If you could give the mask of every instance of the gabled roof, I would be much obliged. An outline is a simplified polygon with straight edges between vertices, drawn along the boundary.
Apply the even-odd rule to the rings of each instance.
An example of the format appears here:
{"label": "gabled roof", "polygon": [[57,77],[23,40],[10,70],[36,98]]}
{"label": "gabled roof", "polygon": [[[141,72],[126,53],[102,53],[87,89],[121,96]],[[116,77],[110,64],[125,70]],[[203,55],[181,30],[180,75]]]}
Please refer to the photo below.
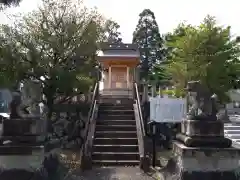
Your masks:
{"label": "gabled roof", "polygon": [[137,47],[137,45],[133,44],[104,44],[102,49],[101,50],[98,54],[99,57],[136,57],[136,58],[140,57],[140,55],[139,51]]}

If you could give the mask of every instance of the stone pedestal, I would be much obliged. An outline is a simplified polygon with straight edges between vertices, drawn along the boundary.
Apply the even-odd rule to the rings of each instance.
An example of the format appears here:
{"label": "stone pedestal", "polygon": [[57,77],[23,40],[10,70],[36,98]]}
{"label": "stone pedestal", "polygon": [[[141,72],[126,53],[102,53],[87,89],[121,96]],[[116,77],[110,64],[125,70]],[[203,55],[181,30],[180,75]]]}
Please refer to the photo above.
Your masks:
{"label": "stone pedestal", "polygon": [[169,173],[165,179],[169,179],[188,180],[239,180],[238,171],[239,167],[240,153],[240,149],[232,148],[214,148],[204,147],[206,148],[198,147],[193,148],[185,146],[183,143],[177,141],[173,143],[173,150],[175,166],[175,173]]}
{"label": "stone pedestal", "polygon": [[42,127],[38,127],[36,126],[40,124],[36,122],[42,120],[38,119],[28,118],[30,119],[11,119],[3,120],[2,127],[2,131],[0,139],[0,143],[1,143],[5,141],[8,140],[13,142],[11,143],[16,143],[33,144],[34,146],[39,145],[39,141],[41,138],[42,133],[38,130]]}
{"label": "stone pedestal", "polygon": [[[44,149],[43,142],[39,141],[40,135],[37,130],[36,123],[40,119],[9,119],[3,120],[2,133],[0,140],[0,180],[16,179],[17,177],[12,174],[19,174],[23,175],[17,179],[21,180],[25,180],[27,178],[23,178],[23,176],[31,176],[36,174],[35,171],[42,168],[42,164],[45,156],[44,153]],[[41,177],[39,174],[39,178]]]}
{"label": "stone pedestal", "polygon": [[32,171],[34,169],[38,169],[42,167],[42,163],[44,159],[44,146],[19,146],[9,145],[7,146],[1,146],[0,149],[0,168],[2,168],[6,170],[13,169],[21,169],[28,170]]}
{"label": "stone pedestal", "polygon": [[222,122],[218,121],[214,121],[208,120],[204,121],[198,120],[183,120],[181,124],[181,133],[186,135],[190,137],[194,137],[198,136],[205,137],[214,137],[218,136],[219,137],[223,137],[224,135],[224,125]]}
{"label": "stone pedestal", "polygon": [[41,180],[46,179],[46,174],[45,176],[43,166],[42,164],[44,160],[45,155],[44,152],[44,147],[42,146],[15,146],[11,145],[9,146],[0,146],[0,179],[3,180],[12,180],[16,179],[21,180]]}
{"label": "stone pedestal", "polygon": [[3,127],[2,136],[17,136],[37,134],[36,119],[8,119],[3,121]]}
{"label": "stone pedestal", "polygon": [[207,147],[226,148],[231,147],[232,143],[232,141],[231,140],[224,137],[224,124],[220,121],[215,121],[207,120],[203,121],[197,120],[184,120],[181,125],[181,134],[178,134],[176,138],[187,146],[190,147]]}

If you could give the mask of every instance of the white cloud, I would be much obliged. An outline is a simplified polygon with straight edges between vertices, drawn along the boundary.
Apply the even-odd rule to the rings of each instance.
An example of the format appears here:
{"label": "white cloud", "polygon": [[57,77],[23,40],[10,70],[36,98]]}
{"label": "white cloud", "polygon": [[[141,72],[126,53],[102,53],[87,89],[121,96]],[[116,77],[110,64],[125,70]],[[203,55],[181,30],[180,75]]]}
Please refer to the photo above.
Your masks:
{"label": "white cloud", "polygon": [[[85,0],[85,4],[90,7],[96,6],[102,14],[109,18],[110,17],[116,21],[120,24],[124,42],[131,42],[133,32],[137,24],[138,20],[138,15],[143,9],[148,8],[152,10],[155,14],[159,27],[161,33],[165,33],[170,31],[174,28],[181,22],[185,20],[190,23],[196,25],[200,23],[207,14],[209,14],[217,17],[218,23],[225,25],[231,25],[233,34],[237,34],[240,35],[240,27],[238,22],[238,18],[240,14],[239,8],[240,6],[240,1],[238,0],[218,1],[220,0],[152,0],[123,0],[119,1],[115,0]],[[36,7],[40,0],[24,0],[19,8],[14,8],[10,11],[30,11]],[[1,20],[0,18],[1,23],[7,20],[2,20],[4,16],[0,14]]]}

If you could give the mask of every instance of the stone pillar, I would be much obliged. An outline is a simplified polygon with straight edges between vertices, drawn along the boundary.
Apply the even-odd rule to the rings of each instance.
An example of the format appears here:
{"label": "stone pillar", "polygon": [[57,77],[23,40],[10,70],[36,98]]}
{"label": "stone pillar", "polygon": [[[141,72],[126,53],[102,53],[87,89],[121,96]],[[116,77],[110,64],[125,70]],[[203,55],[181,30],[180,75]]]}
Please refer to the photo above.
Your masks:
{"label": "stone pillar", "polygon": [[109,71],[108,78],[109,82],[108,87],[110,90],[111,86],[111,78],[112,74],[111,69],[112,71],[111,66],[109,66]]}

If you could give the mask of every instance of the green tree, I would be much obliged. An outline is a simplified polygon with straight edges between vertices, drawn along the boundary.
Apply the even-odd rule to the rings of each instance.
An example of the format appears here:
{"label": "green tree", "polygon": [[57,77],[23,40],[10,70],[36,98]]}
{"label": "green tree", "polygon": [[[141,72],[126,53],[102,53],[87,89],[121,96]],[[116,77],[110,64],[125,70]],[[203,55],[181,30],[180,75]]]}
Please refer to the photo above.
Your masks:
{"label": "green tree", "polygon": [[240,74],[239,63],[239,47],[235,39],[234,41],[230,35],[230,27],[222,27],[217,25],[215,20],[212,16],[207,16],[204,20],[199,26],[195,27],[189,25],[181,26],[184,30],[182,35],[176,34],[173,38],[175,39],[167,43],[172,49],[171,57],[168,71],[169,71],[175,84],[180,88],[184,88],[188,80],[199,80],[209,88],[213,92],[211,93],[216,93],[222,102],[229,100],[225,93],[230,89],[235,88],[239,86],[238,79]]}
{"label": "green tree", "polygon": [[120,25],[116,22],[112,20],[107,20],[105,24],[105,41],[109,43],[122,43],[121,32],[119,31]]}
{"label": "green tree", "polygon": [[54,103],[59,99],[59,96],[64,97],[62,101],[66,100],[75,95],[86,92],[92,84],[94,78],[90,73],[94,71],[96,51],[98,48],[98,43],[102,42],[104,30],[102,26],[103,18],[95,11],[90,11],[84,7],[82,3],[77,4],[66,0],[57,1],[53,0],[43,0],[43,7],[23,17],[21,21],[16,22],[13,27],[7,26],[2,26],[2,32],[1,37],[3,40],[0,56],[1,56],[1,72],[11,78],[11,82],[17,82],[32,79],[40,81],[43,86],[43,92],[46,98],[44,104],[49,108],[48,118],[51,117]]}
{"label": "green tree", "polygon": [[139,20],[136,28],[133,34],[133,38],[132,43],[137,44],[140,51],[141,59],[141,78],[149,79],[149,75],[152,75],[155,66],[158,66],[164,59],[165,53],[163,45],[164,42],[159,32],[159,28],[155,19],[155,16],[153,12],[149,9],[145,9],[144,11],[139,14]]}

